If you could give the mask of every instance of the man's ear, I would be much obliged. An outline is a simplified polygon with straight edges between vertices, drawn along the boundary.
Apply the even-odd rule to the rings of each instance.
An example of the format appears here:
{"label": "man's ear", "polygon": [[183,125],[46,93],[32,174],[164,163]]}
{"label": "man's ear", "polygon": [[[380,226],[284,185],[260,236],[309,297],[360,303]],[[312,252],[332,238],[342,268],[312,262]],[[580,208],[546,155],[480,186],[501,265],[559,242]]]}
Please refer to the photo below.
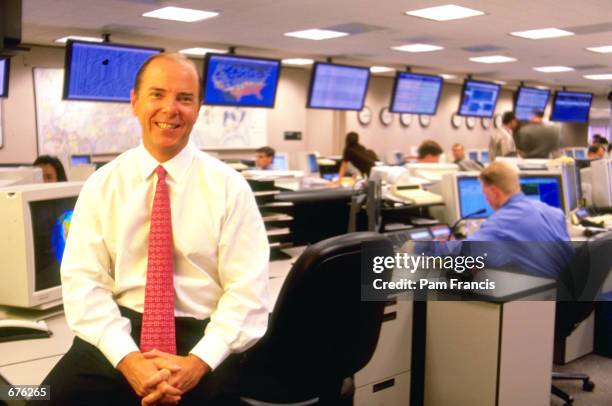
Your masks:
{"label": "man's ear", "polygon": [[130,106],[131,104],[133,114],[136,115],[136,110],[135,103],[136,105],[137,96],[133,88],[130,91]]}

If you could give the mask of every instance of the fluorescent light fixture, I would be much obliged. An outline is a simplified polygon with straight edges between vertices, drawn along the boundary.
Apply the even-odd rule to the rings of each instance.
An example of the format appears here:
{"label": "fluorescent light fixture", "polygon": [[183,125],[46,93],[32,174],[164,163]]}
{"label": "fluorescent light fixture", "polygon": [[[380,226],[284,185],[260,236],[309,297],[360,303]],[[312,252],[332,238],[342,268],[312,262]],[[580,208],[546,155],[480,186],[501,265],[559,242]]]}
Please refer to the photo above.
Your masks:
{"label": "fluorescent light fixture", "polygon": [[590,80],[612,80],[612,73],[607,73],[605,74],[596,74],[584,75],[583,77]]}
{"label": "fluorescent light fixture", "polygon": [[512,57],[509,57],[501,55],[489,55],[491,56],[473,57],[468,59],[473,62],[489,64],[500,63],[504,63],[513,62],[517,61],[517,59]]}
{"label": "fluorescent light fixture", "polygon": [[606,46],[593,47],[585,48],[589,51],[599,53],[612,53],[612,45],[608,45]]}
{"label": "fluorescent light fixture", "polygon": [[299,58],[291,58],[287,59],[283,59],[281,63],[288,65],[294,65],[299,66],[310,65],[314,63],[315,62],[311,59]]}
{"label": "fluorescent light fixture", "polygon": [[434,45],[424,44],[420,44],[409,44],[400,46],[392,47],[392,49],[399,51],[415,53],[424,52],[429,52],[436,51],[444,49],[443,47]]}
{"label": "fluorescent light fixture", "polygon": [[540,89],[545,90],[549,90],[549,87],[541,85],[539,85],[537,86],[534,87]]}
{"label": "fluorescent light fixture", "polygon": [[505,81],[499,80],[495,80],[494,83],[501,85],[505,85],[508,83]]}
{"label": "fluorescent light fixture", "polygon": [[309,29],[307,30],[299,31],[284,33],[285,36],[293,37],[297,38],[313,40],[321,40],[337,38],[349,35],[348,33],[337,31],[328,30],[320,29]]}
{"label": "fluorescent light fixture", "polygon": [[548,73],[556,73],[563,72],[574,71],[574,68],[569,67],[565,66],[543,66],[541,67],[535,67],[532,69],[539,72]]}
{"label": "fluorescent light fixture", "polygon": [[572,32],[555,28],[546,28],[542,29],[538,29],[516,32],[511,32],[510,35],[533,40],[542,39],[562,37],[574,35],[574,33]]}
{"label": "fluorescent light fixture", "polygon": [[78,40],[92,42],[96,42],[100,43],[103,42],[103,39],[99,37],[78,36],[77,36],[71,35],[66,37],[60,38],[55,40],[56,43],[65,43],[69,40]]}
{"label": "fluorescent light fixture", "polygon": [[454,79],[458,76],[450,74],[441,74],[438,76],[440,76],[444,79],[448,80],[449,79]]}
{"label": "fluorescent light fixture", "polygon": [[203,48],[199,47],[195,47],[193,48],[189,48],[180,50],[179,52],[183,54],[198,56],[202,56],[208,53],[225,53],[229,52],[225,49]]}
{"label": "fluorescent light fixture", "polygon": [[219,15],[219,13],[207,11],[169,6],[171,7],[166,7],[142,14],[143,17],[147,17],[154,18],[185,22],[195,22],[214,17]]}
{"label": "fluorescent light fixture", "polygon": [[373,73],[383,73],[388,72],[396,70],[394,69],[389,67],[379,66],[374,66],[370,67],[370,72]]}
{"label": "fluorescent light fixture", "polygon": [[467,18],[486,14],[484,12],[451,4],[446,5],[408,11],[404,13],[407,15],[418,17],[438,21],[446,21]]}

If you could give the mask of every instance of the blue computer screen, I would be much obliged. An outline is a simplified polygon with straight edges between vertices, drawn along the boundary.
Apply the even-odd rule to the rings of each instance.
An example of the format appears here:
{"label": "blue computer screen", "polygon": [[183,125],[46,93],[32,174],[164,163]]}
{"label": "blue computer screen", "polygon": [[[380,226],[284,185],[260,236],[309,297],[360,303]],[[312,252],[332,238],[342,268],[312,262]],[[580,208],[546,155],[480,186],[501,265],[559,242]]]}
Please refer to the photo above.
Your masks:
{"label": "blue computer screen", "polygon": [[65,67],[64,88],[63,98],[74,100],[88,100],[122,102],[130,102],[130,91],[133,87],[137,72],[141,66],[150,56],[160,53],[162,49],[136,47],[114,44],[104,44],[73,41],[69,41],[67,46]]}
{"label": "blue computer screen", "polygon": [[447,240],[450,234],[450,229],[448,226],[444,225],[439,225],[441,226],[436,226],[430,227],[430,231],[433,236],[434,239],[439,241],[443,241]]}
{"label": "blue computer screen", "polygon": [[0,58],[0,97],[8,97],[8,86],[9,78],[10,60],[7,58]]}
{"label": "blue computer screen", "polygon": [[468,154],[469,160],[476,161],[478,161],[478,152],[476,151],[469,151]]}
{"label": "blue computer screen", "polygon": [[564,155],[568,157],[574,158],[574,151],[570,149],[566,149],[564,152]]}
{"label": "blue computer screen", "polygon": [[280,60],[256,58],[232,55],[207,54],[205,65],[204,93],[203,100],[204,104],[274,108],[275,99],[280,70]]}
{"label": "blue computer screen", "polygon": [[[457,188],[460,212],[460,217],[481,218],[488,218],[493,212],[493,210],[488,203],[482,191],[481,184],[477,176],[471,177],[457,177]],[[471,214],[480,210],[485,208],[486,212],[476,215],[470,216]]]}
{"label": "blue computer screen", "polygon": [[483,151],[481,152],[480,161],[481,163],[485,164],[489,163],[490,159],[489,158],[489,152],[487,151]]}
{"label": "blue computer screen", "polygon": [[588,93],[577,92],[557,91],[555,95],[551,117],[551,121],[570,122],[587,122],[589,118],[589,113],[592,100],[594,94]]}
{"label": "blue computer screen", "polygon": [[71,166],[75,166],[79,165],[90,164],[91,162],[91,156],[89,155],[72,155],[70,159],[71,159]]}
{"label": "blue computer screen", "polygon": [[563,210],[560,184],[561,180],[559,176],[544,176],[520,175],[520,184],[522,192],[529,198],[533,200],[539,200],[549,205]]}
{"label": "blue computer screen", "polygon": [[394,90],[392,94],[391,106],[390,111],[398,113],[425,114],[434,115],[436,112],[443,82],[442,78],[438,76],[426,75],[403,72],[398,72],[396,76]]}
{"label": "blue computer screen", "polygon": [[548,102],[550,91],[546,89],[540,89],[520,86],[518,89],[516,97],[514,110],[517,118],[522,121],[526,121],[530,120],[534,112],[539,111],[544,111]]}
{"label": "blue computer screen", "polygon": [[458,114],[465,116],[492,117],[493,116],[500,91],[500,85],[495,83],[478,81],[468,79],[464,82],[461,101]]}
{"label": "blue computer screen", "polygon": [[369,80],[369,68],[323,63],[316,63],[313,68],[308,101],[308,108],[315,108],[349,110],[362,110]]}
{"label": "blue computer screen", "polygon": [[421,229],[419,230],[413,231],[409,231],[409,234],[410,240],[431,240],[432,238],[431,234],[430,234],[429,230],[425,229]]}
{"label": "blue computer screen", "polygon": [[319,168],[316,155],[310,152],[307,156],[308,166],[309,172],[312,173],[317,173],[319,172]]}
{"label": "blue computer screen", "polygon": [[275,171],[276,170],[288,170],[288,163],[285,155],[276,154],[273,160],[273,164],[272,165]]}
{"label": "blue computer screen", "polygon": [[574,150],[575,158],[578,159],[585,159],[586,157],[586,149],[580,148]]}

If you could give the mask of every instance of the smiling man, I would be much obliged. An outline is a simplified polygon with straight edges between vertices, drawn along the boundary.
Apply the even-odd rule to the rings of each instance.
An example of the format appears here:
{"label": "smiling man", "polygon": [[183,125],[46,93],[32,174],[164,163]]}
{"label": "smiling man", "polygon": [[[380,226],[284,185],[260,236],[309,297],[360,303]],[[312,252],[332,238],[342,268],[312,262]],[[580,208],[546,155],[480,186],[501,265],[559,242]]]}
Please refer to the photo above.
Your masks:
{"label": "smiling man", "polygon": [[263,223],[250,188],[236,171],[190,145],[189,137],[200,108],[201,82],[193,62],[178,54],[159,54],[149,59],[139,70],[131,97],[131,105],[142,129],[142,145],[124,153],[89,178],[78,199],[61,268],[64,306],[67,321],[76,336],[72,347],[44,381],[52,389],[51,402],[58,405],[159,404],[229,404],[224,395],[230,392],[241,352],[255,343],[266,331],[268,313],[267,292],[269,247]]}

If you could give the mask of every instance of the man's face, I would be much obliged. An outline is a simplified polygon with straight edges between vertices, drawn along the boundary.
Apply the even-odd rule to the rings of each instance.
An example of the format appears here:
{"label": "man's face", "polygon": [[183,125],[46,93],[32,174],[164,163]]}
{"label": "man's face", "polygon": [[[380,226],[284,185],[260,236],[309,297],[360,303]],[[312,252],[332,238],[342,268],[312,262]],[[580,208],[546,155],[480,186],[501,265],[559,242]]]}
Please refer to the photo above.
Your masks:
{"label": "man's face", "polygon": [[191,130],[198,116],[200,105],[198,94],[199,88],[197,72],[190,65],[169,59],[161,58],[150,63],[143,75],[138,93],[131,92],[131,103],[134,115],[138,117],[141,126],[143,143],[145,147],[160,163],[170,159],[179,153],[187,145]]}
{"label": "man's face", "polygon": [[517,129],[519,125],[519,122],[516,118],[514,119],[508,123],[507,128],[508,128],[513,131]]}
{"label": "man's face", "polygon": [[464,159],[465,158],[465,154],[464,147],[462,146],[454,146],[452,149],[452,151],[453,157],[455,161],[460,161]]}
{"label": "man's face", "polygon": [[602,147],[600,147],[597,151],[596,153],[588,153],[588,159],[594,159],[592,160],[604,158],[605,154],[605,149]]}
{"label": "man's face", "polygon": [[255,160],[256,167],[261,169],[265,169],[272,164],[273,160],[273,156],[269,156],[264,153],[256,153]]}

